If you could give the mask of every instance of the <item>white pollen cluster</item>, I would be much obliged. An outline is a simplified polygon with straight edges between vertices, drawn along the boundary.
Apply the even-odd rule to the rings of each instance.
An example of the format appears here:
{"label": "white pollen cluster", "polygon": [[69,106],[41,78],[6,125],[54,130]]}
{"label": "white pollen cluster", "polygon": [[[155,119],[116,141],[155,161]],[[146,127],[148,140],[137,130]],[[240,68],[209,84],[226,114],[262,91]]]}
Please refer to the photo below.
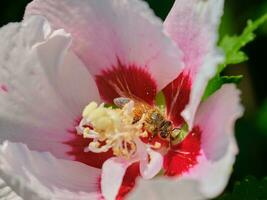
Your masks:
{"label": "white pollen cluster", "polygon": [[91,151],[97,153],[106,152],[111,149],[112,149],[114,156],[129,158],[135,155],[137,148],[137,141],[139,137],[147,135],[146,131],[143,131],[143,122],[142,118],[138,123],[133,124],[133,108],[135,102],[131,101],[122,108],[113,109],[104,107],[104,103],[98,106],[96,102],[92,102],[86,106],[83,112],[82,117],[83,117],[78,127],[76,127],[77,133],[83,135],[84,138],[89,138],[93,140],[89,144],[85,149],[86,152]]}

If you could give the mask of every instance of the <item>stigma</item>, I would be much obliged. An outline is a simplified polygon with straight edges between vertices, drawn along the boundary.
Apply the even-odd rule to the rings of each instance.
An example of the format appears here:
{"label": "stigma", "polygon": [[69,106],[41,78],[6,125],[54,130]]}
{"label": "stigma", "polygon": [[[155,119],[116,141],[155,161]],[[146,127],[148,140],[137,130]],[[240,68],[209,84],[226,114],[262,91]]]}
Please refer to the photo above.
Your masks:
{"label": "stigma", "polygon": [[[135,102],[131,101],[125,105],[121,108],[117,108],[105,107],[103,103],[99,105],[95,102],[92,102],[87,105],[83,111],[81,120],[78,126],[76,127],[77,133],[81,135],[85,138],[93,139],[84,150],[86,152],[102,153],[111,150],[115,156],[120,157],[128,158],[134,157],[137,152],[138,141],[140,137],[147,137],[148,133],[144,129],[144,119],[142,118],[137,122],[133,123],[135,115],[133,111]],[[160,144],[154,145],[159,148]]]}

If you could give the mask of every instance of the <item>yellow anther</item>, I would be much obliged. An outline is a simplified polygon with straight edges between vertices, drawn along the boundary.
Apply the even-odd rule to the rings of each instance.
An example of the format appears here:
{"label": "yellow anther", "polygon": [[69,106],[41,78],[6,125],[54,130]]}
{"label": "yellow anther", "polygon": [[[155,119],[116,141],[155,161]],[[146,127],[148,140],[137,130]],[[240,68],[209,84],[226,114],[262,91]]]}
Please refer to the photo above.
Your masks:
{"label": "yellow anther", "polygon": [[96,142],[91,142],[89,145],[90,148],[98,148],[100,145],[100,143]]}
{"label": "yellow anther", "polygon": [[113,111],[109,112],[109,115],[113,122],[115,126],[120,126],[121,122],[121,117],[119,111],[117,112],[114,111],[116,110],[111,110]]}
{"label": "yellow anther", "polygon": [[89,115],[90,120],[92,120],[92,121],[105,116],[107,113],[105,108],[101,107],[99,108],[98,108],[92,111]]}
{"label": "yellow anther", "polygon": [[114,147],[113,150],[113,154],[117,156],[121,155],[120,154],[120,151],[118,147]]}
{"label": "yellow anther", "polygon": [[121,151],[122,155],[127,156],[128,154],[128,150],[126,149],[122,149]]}
{"label": "yellow anther", "polygon": [[100,118],[94,121],[93,124],[94,128],[98,130],[106,130],[112,128],[112,122],[110,118],[106,117],[101,117],[103,118]]}
{"label": "yellow anther", "polygon": [[91,103],[87,105],[83,111],[82,116],[84,117],[88,117],[91,112],[97,108],[97,103],[95,102],[91,102]]}

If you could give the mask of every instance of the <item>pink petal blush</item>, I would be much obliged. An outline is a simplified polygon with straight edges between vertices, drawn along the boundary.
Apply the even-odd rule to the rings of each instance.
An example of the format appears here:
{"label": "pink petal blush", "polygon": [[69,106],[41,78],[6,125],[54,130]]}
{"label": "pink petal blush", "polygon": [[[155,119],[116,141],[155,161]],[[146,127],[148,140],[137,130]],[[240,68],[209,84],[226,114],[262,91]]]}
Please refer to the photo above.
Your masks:
{"label": "pink petal blush", "polygon": [[0,86],[1,91],[7,93],[8,92],[8,88],[7,85],[3,84],[1,85]]}

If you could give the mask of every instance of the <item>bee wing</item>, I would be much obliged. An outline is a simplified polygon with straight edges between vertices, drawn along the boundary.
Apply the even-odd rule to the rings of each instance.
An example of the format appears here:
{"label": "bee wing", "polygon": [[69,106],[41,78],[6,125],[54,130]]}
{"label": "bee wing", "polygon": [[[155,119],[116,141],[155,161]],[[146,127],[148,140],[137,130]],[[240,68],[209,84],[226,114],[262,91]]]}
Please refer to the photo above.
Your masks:
{"label": "bee wing", "polygon": [[125,105],[131,101],[129,98],[121,97],[117,98],[116,97],[113,101],[115,105],[121,108],[125,106]]}

